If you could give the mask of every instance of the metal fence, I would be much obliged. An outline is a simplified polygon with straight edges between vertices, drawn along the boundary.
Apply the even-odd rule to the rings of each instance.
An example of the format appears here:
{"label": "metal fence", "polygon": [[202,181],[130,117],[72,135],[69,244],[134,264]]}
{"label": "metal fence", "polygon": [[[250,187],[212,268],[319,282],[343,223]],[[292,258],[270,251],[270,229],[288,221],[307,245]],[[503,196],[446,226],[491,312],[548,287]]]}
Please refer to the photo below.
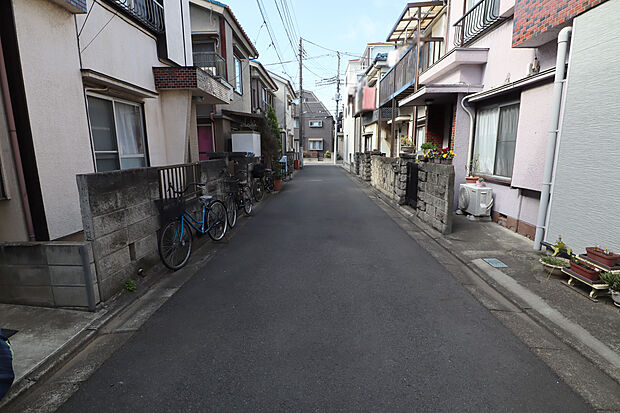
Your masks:
{"label": "metal fence", "polygon": [[106,0],[110,3],[120,8],[148,28],[157,33],[163,33],[165,28],[164,23],[164,14],[163,5],[156,0]]}
{"label": "metal fence", "polygon": [[477,37],[492,26],[496,22],[500,20],[499,13],[499,0],[480,0],[453,25],[456,26],[454,44],[458,47],[462,47]]}
{"label": "metal fence", "polygon": [[193,58],[194,66],[199,67],[213,76],[218,77],[225,77],[225,61],[223,57],[218,54],[214,52],[193,52]]}
{"label": "metal fence", "polygon": [[[158,168],[158,173],[159,191],[160,199],[171,199],[179,196],[176,192],[183,191],[191,182],[201,182],[201,172],[199,163],[193,163],[191,164],[186,164],[167,166]],[[195,186],[191,186],[186,194],[186,195],[190,196],[195,194],[201,189]]]}

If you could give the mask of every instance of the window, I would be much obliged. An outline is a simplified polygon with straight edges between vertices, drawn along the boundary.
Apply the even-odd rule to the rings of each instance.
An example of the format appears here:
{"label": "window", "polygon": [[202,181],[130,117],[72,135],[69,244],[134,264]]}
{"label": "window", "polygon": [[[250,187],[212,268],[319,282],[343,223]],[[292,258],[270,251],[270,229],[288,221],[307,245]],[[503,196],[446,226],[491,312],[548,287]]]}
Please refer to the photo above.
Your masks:
{"label": "window", "polygon": [[316,121],[309,121],[309,125],[310,127],[321,128],[323,126],[323,122],[322,121],[318,121],[314,120]]}
{"label": "window", "polygon": [[300,119],[296,118],[294,120],[294,128],[298,128],[300,127],[299,124],[299,120]]}
{"label": "window", "polygon": [[478,173],[500,176],[501,177],[511,177],[513,169],[517,130],[519,107],[519,103],[514,103],[483,108],[478,111],[476,122],[475,153],[478,157]]}
{"label": "window", "polygon": [[235,91],[242,95],[243,92],[243,84],[242,65],[242,61],[237,56],[233,56],[234,61],[235,77]]}
{"label": "window", "polygon": [[97,172],[125,169],[137,168],[146,166],[146,159],[144,145],[143,121],[142,108],[138,104],[103,97],[88,96],[88,108],[96,167]]}
{"label": "window", "polygon": [[310,139],[309,142],[309,150],[319,150],[317,151],[323,150],[323,140],[321,139]]}

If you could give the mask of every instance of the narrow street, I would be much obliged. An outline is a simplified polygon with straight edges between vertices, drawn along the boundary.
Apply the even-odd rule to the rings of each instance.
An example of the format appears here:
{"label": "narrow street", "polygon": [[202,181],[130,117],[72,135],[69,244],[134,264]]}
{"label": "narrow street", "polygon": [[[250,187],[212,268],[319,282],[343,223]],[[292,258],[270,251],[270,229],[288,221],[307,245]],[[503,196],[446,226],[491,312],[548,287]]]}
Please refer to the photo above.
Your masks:
{"label": "narrow street", "polygon": [[214,259],[153,315],[133,337],[99,369],[59,411],[64,412],[249,411],[539,411],[583,412],[590,409],[570,388],[459,284],[450,274],[383,211],[339,167],[313,166],[304,169],[245,224]]}

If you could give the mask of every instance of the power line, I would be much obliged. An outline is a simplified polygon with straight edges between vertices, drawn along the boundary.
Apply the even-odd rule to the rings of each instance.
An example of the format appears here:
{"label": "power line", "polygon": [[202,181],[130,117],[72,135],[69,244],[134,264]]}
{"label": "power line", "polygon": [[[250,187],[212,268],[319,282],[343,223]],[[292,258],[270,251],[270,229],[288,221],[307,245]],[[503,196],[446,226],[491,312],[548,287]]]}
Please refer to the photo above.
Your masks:
{"label": "power line", "polygon": [[282,59],[279,52],[277,45],[272,32],[270,25],[267,20],[266,12],[263,10],[264,6],[261,0],[257,0],[258,7],[262,17],[268,33],[275,51],[284,73],[290,78],[292,77],[287,73],[285,65],[282,63]]}
{"label": "power line", "polygon": [[340,53],[341,55],[345,55],[353,57],[362,58],[363,56],[347,52],[335,50],[335,49],[328,48],[324,46],[320,45],[305,38],[303,38],[303,40],[313,45],[332,52],[336,53]]}

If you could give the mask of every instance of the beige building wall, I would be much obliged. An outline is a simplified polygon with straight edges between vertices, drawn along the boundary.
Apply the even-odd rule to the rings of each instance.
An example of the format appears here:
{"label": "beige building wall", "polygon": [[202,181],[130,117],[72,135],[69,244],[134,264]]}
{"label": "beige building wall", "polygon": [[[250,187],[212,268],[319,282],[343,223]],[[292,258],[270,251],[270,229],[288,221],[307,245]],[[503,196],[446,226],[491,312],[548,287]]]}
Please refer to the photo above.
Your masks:
{"label": "beige building wall", "polygon": [[0,241],[28,241],[28,236],[19,193],[20,193],[15,170],[10,140],[2,96],[0,96],[0,179],[5,190],[6,198],[2,199],[0,194],[0,215],[3,223],[11,223],[11,225],[0,225]]}
{"label": "beige building wall", "polygon": [[76,180],[76,174],[93,172],[94,168],[81,77],[75,22],[72,14],[51,2],[43,0],[14,0],[16,28],[29,115],[41,188],[50,238],[54,239],[82,230],[82,224]]}

